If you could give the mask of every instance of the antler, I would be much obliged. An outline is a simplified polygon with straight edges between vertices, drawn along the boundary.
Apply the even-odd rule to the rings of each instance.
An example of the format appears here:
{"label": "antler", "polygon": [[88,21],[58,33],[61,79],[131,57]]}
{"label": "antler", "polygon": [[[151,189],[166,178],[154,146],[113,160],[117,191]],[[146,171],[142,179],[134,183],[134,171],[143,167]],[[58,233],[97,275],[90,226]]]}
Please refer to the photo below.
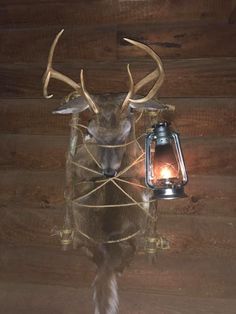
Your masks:
{"label": "antler", "polygon": [[48,60],[47,68],[44,74],[43,79],[43,93],[45,98],[51,98],[53,97],[52,93],[51,95],[48,95],[48,91],[47,91],[50,79],[52,78],[57,79],[64,82],[69,85],[73,88],[79,93],[81,92],[81,86],[65,75],[57,71],[52,68],[52,63],[54,51],[58,41],[60,37],[64,31],[64,29],[62,29],[57,35],[52,44],[50,50]]}
{"label": "antler", "polygon": [[129,78],[130,86],[129,91],[124,101],[123,102],[121,109],[121,111],[124,111],[127,107],[130,102],[130,97],[132,97],[134,92],[134,83],[132,75],[130,71],[130,66],[131,65],[127,64],[127,70]]}
{"label": "antler", "polygon": [[[164,72],[162,62],[159,56],[149,47],[144,44],[141,43],[127,38],[124,38],[124,40],[140,48],[149,54],[157,64],[157,68],[145,77],[135,85],[134,85],[133,81],[132,76],[129,70],[128,70],[130,82],[130,88],[127,96],[130,95],[128,101],[126,97],[122,105],[122,110],[124,110],[129,102],[138,103],[143,103],[153,98],[162,84],[164,80]],[[143,86],[154,80],[156,80],[156,81],[151,89],[145,97],[138,99],[131,99]]]}
{"label": "antler", "polygon": [[53,56],[55,48],[60,37],[64,31],[64,29],[62,29],[57,35],[52,44],[50,50],[48,60],[47,68],[44,74],[43,79],[43,93],[45,98],[50,98],[54,96],[52,94],[48,96],[48,91],[47,91],[50,79],[52,78],[57,79],[64,82],[74,88],[77,93],[81,94],[85,97],[89,104],[92,110],[97,114],[99,111],[96,105],[87,91],[85,87],[83,75],[83,70],[81,70],[80,79],[81,77],[81,86],[68,77],[61,73],[53,69],[52,64]]}
{"label": "antler", "polygon": [[86,89],[84,81],[83,73],[83,69],[81,69],[80,76],[82,91],[84,97],[85,97],[94,113],[97,114],[99,111],[96,104],[95,103],[91,97]]}

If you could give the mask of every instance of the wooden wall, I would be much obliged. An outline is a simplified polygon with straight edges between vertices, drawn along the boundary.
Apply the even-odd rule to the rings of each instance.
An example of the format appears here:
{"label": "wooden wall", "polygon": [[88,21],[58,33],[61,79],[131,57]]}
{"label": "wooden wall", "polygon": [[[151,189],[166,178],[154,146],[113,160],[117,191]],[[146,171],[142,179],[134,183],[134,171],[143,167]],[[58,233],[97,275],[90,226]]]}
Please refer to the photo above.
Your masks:
{"label": "wooden wall", "polygon": [[7,314],[26,313],[91,313],[91,293],[89,289],[94,275],[94,267],[78,252],[61,252],[56,239],[50,236],[50,229],[63,221],[62,209],[65,155],[68,139],[68,117],[53,116],[50,111],[57,106],[60,98],[70,91],[68,87],[55,81],[49,87],[56,97],[52,100],[43,100],[42,95],[41,77],[45,68],[49,47],[55,35],[62,28],[66,28],[55,53],[55,67],[78,81],[80,68],[85,68],[87,87],[90,92],[126,92],[128,87],[125,63],[129,62],[137,79],[152,69],[153,63],[141,52],[123,41],[122,37],[129,37],[149,44],[162,58],[166,74],[166,79],[158,95],[165,101],[176,106],[176,113],[173,120],[183,138],[183,144],[190,180],[187,190],[189,199],[160,203],[160,230],[171,242],[171,250],[161,253],[156,267],[148,266],[143,256],[138,257],[120,280],[121,292],[121,313],[158,314],[191,313],[235,313],[236,303],[236,211],[235,202],[236,170],[235,166],[236,152],[236,9],[234,0],[133,0],[69,1],[51,0],[2,0],[0,10],[0,131],[0,186],[1,190],[0,203],[1,218],[0,223],[0,296],[1,306]]}

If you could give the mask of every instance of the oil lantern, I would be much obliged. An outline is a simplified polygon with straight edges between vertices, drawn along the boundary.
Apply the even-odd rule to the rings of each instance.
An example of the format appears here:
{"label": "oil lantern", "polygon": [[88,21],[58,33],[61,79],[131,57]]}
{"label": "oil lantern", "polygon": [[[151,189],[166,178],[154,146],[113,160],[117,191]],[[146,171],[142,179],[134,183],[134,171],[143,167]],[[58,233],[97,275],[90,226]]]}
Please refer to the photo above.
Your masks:
{"label": "oil lantern", "polygon": [[184,185],[187,183],[188,179],[180,143],[178,134],[170,129],[170,125],[167,121],[158,123],[153,126],[153,131],[146,136],[145,144],[146,156],[146,185],[150,188],[154,190],[154,197],[158,199],[172,199],[186,196],[184,192]]}

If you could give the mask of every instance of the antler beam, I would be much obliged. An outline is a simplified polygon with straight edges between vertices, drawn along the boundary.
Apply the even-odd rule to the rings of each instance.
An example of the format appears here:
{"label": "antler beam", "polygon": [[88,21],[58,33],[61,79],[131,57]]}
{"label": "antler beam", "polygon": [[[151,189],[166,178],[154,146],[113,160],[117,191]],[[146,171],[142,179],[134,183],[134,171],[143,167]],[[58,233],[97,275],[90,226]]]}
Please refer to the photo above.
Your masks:
{"label": "antler beam", "polygon": [[83,73],[83,69],[81,69],[80,76],[82,92],[84,97],[85,97],[89,104],[91,108],[94,112],[96,114],[98,114],[99,111],[97,106],[90,95],[89,95],[88,91],[87,91],[85,86]]}
{"label": "antler beam", "polygon": [[[165,76],[161,59],[160,58],[152,49],[144,44],[141,43],[127,38],[124,38],[124,40],[143,50],[150,55],[157,65],[157,68],[152,72],[146,76],[135,85],[131,86],[130,85],[130,90],[128,94],[130,96],[129,101],[129,102],[138,103],[142,103],[146,102],[154,97],[157,92],[162,84]],[[155,79],[156,81],[151,89],[145,97],[138,99],[134,99],[130,98],[132,97],[144,86]],[[122,111],[127,105],[127,96],[122,106]],[[129,73],[129,77],[131,77],[130,82],[134,82],[133,81],[130,71]],[[132,93],[130,92],[132,89]]]}
{"label": "antler beam", "polygon": [[121,111],[124,111],[127,107],[130,102],[130,97],[132,97],[134,92],[134,83],[132,75],[130,71],[130,66],[131,65],[127,64],[127,70],[129,78],[130,86],[129,91],[124,101],[123,102],[121,109]]}
{"label": "antler beam", "polygon": [[53,56],[55,48],[60,37],[64,31],[64,29],[62,29],[57,35],[52,44],[50,50],[48,60],[47,68],[43,76],[43,94],[45,98],[52,98],[53,96],[52,94],[48,96],[48,86],[51,78],[53,78],[64,82],[69,85],[79,93],[80,93],[81,89],[81,86],[71,79],[65,75],[53,69],[52,64]]}

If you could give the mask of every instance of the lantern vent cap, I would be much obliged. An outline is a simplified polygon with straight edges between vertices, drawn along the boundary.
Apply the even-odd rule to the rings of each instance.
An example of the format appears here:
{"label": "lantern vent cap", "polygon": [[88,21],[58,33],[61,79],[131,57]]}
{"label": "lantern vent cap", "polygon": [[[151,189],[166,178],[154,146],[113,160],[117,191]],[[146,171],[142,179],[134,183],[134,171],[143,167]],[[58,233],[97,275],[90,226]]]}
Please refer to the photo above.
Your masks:
{"label": "lantern vent cap", "polygon": [[166,121],[161,121],[163,122],[159,122],[153,125],[152,124],[152,128],[156,130],[160,128],[168,128],[170,126],[170,122]]}

